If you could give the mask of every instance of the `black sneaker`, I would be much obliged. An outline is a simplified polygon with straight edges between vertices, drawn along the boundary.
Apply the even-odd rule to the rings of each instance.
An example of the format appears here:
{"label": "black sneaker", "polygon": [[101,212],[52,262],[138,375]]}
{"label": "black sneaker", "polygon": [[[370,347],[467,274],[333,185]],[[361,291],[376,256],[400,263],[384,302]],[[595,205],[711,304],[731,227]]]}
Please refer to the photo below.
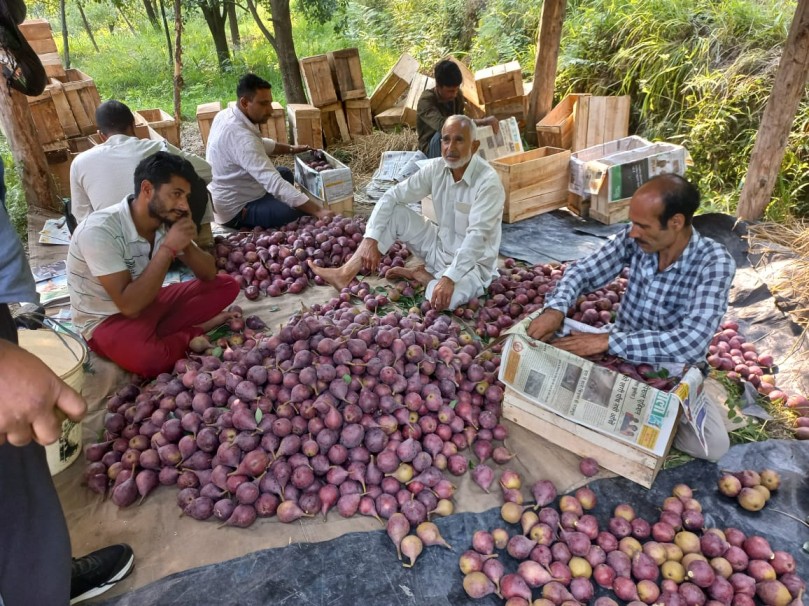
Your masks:
{"label": "black sneaker", "polygon": [[71,585],[71,605],[84,601],[102,594],[110,589],[118,582],[126,577],[132,571],[134,560],[134,555],[130,546],[125,544],[117,544],[100,549],[80,558],[74,558],[72,562]]}

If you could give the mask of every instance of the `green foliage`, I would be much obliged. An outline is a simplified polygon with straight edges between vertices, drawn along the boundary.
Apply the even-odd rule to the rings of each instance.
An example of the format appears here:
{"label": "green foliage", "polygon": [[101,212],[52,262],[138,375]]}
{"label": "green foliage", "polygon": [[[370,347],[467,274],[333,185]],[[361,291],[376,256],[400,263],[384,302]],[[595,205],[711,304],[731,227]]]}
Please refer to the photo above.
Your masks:
{"label": "green foliage", "polygon": [[6,209],[10,219],[16,231],[23,243],[27,243],[27,204],[23,192],[19,174],[14,163],[11,152],[6,139],[0,134],[0,158],[4,165],[4,174],[6,190]]}

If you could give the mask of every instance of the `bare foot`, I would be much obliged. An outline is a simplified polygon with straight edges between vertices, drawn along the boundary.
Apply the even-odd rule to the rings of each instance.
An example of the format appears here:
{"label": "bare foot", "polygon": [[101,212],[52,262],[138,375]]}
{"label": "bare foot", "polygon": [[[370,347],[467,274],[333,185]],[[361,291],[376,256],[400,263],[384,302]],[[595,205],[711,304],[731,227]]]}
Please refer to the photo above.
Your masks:
{"label": "bare foot", "polygon": [[332,286],[339,291],[348,286],[355,277],[356,272],[352,273],[352,271],[348,264],[344,265],[339,268],[326,268],[315,265],[311,260],[307,260],[308,265],[315,275],[319,276],[328,284]]}
{"label": "bare foot", "polygon": [[417,282],[423,286],[425,286],[435,278],[425,269],[425,265],[420,265],[412,268],[400,267],[394,267],[388,270],[384,277],[388,280],[399,278],[413,282]]}
{"label": "bare foot", "polygon": [[206,333],[223,324],[232,318],[236,318],[241,316],[240,312],[223,311],[218,314],[206,322],[198,325],[202,330]]}

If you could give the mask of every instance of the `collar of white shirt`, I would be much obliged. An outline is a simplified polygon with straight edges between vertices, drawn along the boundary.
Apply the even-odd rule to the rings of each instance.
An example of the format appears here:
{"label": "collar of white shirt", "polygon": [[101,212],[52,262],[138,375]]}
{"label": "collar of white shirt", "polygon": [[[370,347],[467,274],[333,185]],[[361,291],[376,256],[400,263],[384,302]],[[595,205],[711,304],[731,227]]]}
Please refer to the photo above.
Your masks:
{"label": "collar of white shirt", "polygon": [[233,113],[235,119],[255,133],[256,135],[260,135],[260,130],[258,125],[254,123],[235,105],[230,108]]}

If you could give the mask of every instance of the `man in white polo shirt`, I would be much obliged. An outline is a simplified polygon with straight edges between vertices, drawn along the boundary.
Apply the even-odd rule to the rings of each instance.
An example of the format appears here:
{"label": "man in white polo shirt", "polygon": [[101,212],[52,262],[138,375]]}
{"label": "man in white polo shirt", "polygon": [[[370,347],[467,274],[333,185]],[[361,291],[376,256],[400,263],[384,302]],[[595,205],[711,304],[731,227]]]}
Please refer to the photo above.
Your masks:
{"label": "man in white polo shirt", "polygon": [[[190,217],[188,199],[193,168],[188,161],[163,151],[142,160],[135,170],[135,192],[116,205],[93,213],[78,226],[71,239],[67,262],[68,283],[73,323],[96,353],[111,360],[128,371],[148,378],[170,371],[177,360],[183,357],[192,338],[203,334],[235,315],[223,310],[238,296],[239,284],[227,274],[217,274],[214,258],[195,245],[196,228]],[[163,287],[164,277],[176,257],[195,273],[197,279]]]}
{"label": "man in white polo shirt", "polygon": [[207,144],[206,159],[212,167],[213,177],[209,187],[213,200],[215,221],[219,224],[234,228],[279,227],[308,214],[320,218],[331,216],[331,212],[321,207],[295,188],[291,171],[285,167],[275,168],[268,155],[295,154],[310,150],[310,146],[285,144],[261,137],[258,125],[266,121],[271,115],[272,96],[270,83],[254,74],[246,74],[240,78],[237,87],[237,102],[233,107],[222,110],[214,118]]}
{"label": "man in white polo shirt", "polygon": [[192,197],[192,217],[199,228],[198,244],[205,246],[212,242],[210,224],[213,219],[213,212],[204,187],[212,178],[211,167],[202,157],[183,151],[163,140],[140,139],[135,136],[135,118],[129,107],[118,100],[107,100],[96,109],[96,123],[103,143],[78,155],[71,165],[70,175],[71,193],[71,211],[77,222],[81,222],[92,212],[115,204],[132,192],[132,175],[141,160],[160,151],[168,152],[182,157],[190,162],[196,174],[205,183],[197,183],[196,199]]}

